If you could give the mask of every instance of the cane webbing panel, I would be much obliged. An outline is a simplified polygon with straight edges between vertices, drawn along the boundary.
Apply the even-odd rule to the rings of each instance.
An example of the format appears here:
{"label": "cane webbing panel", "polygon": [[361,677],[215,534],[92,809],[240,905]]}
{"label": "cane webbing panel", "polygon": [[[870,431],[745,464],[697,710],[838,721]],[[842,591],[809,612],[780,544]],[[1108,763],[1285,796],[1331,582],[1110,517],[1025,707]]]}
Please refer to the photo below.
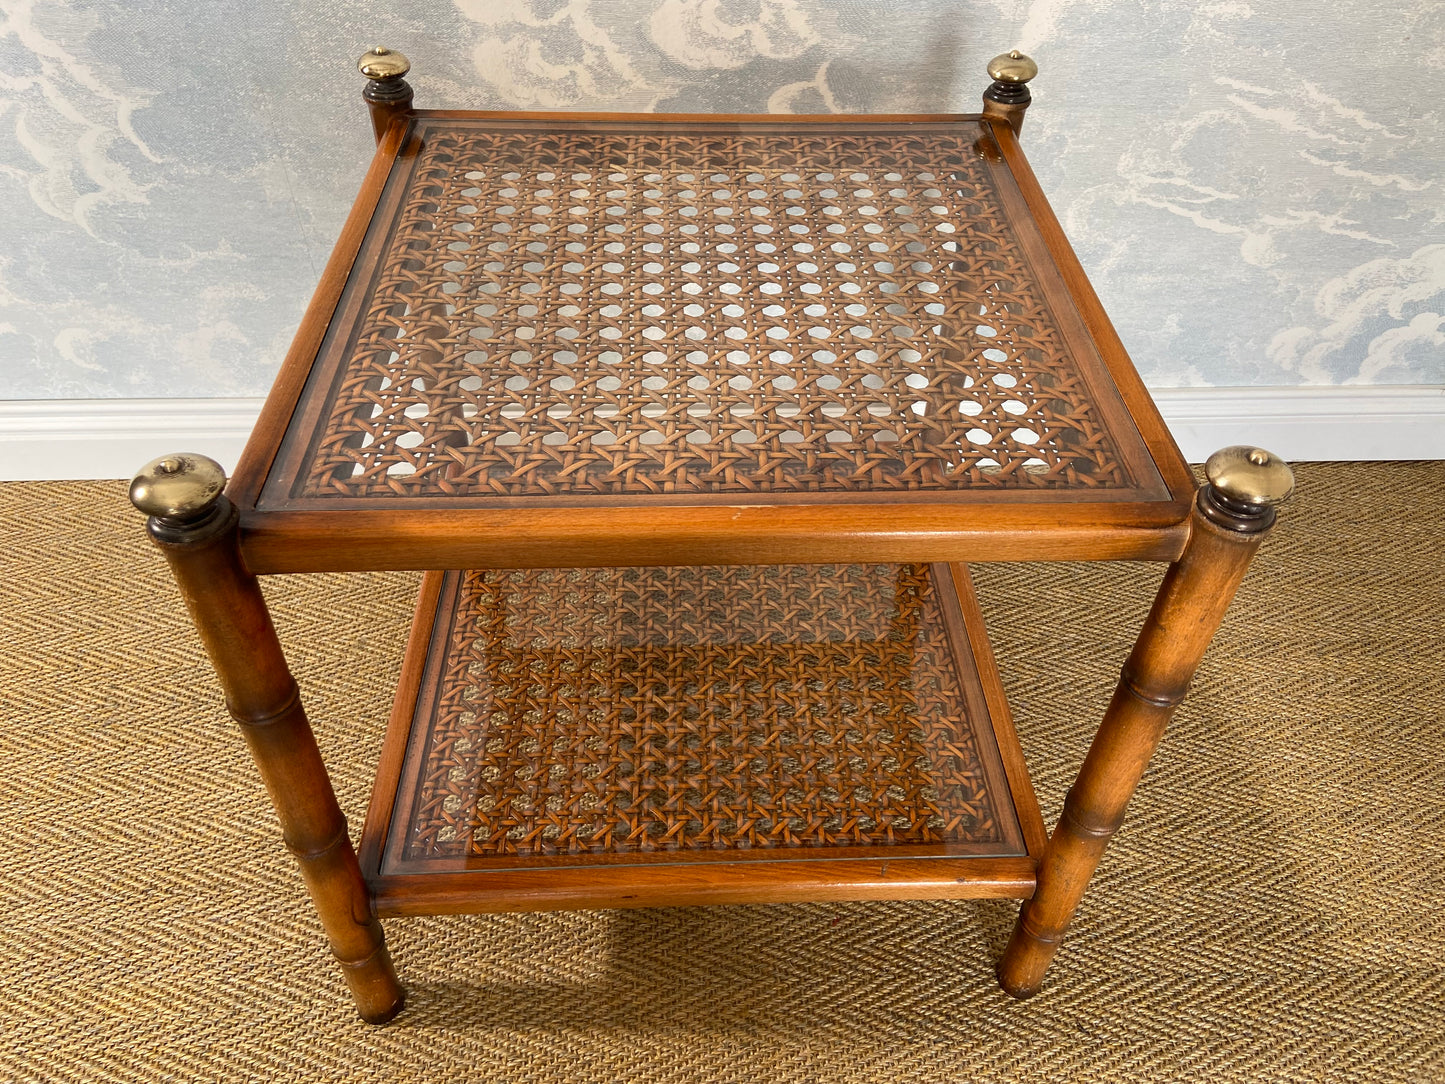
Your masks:
{"label": "cane webbing panel", "polygon": [[917,126],[770,125],[658,126],[595,123],[577,129],[423,118],[395,167],[365,251],[342,305],[355,326],[334,328],[303,402],[304,431],[293,432],[262,504],[304,506],[325,500],[412,497],[596,502],[643,497],[786,500],[873,494],[891,499],[1013,490],[1114,496],[1158,483],[1132,475],[1120,442],[1149,462],[1127,414],[1100,409],[1099,391],[1115,394],[1092,345],[1080,331],[1067,343],[1056,313],[1038,278],[1058,273],[1022,241],[1000,188],[1009,179],[990,132],[976,120]]}
{"label": "cane webbing panel", "polygon": [[673,853],[736,860],[750,851],[853,855],[860,846],[921,854],[1024,854],[1015,813],[1002,777],[996,743],[970,661],[944,613],[957,604],[924,565],[560,570],[453,573],[442,593],[432,647],[436,687],[420,691],[382,872],[529,865]]}

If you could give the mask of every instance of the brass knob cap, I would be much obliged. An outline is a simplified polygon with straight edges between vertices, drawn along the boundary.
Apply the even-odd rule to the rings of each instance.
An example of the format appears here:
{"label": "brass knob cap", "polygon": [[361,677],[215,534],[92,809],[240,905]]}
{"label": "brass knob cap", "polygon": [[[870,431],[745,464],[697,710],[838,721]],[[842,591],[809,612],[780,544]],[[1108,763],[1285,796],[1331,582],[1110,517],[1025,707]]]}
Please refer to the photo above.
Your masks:
{"label": "brass knob cap", "polygon": [[404,76],[410,71],[410,64],[408,58],[400,52],[378,45],[357,60],[357,69],[369,79],[380,80]]}
{"label": "brass knob cap", "polygon": [[1038,74],[1037,64],[1029,57],[1015,49],[1007,53],[997,56],[989,62],[987,70],[990,77],[997,82],[1013,84],[1026,84]]}
{"label": "brass knob cap", "polygon": [[151,460],[131,480],[129,498],[137,509],[149,516],[171,519],[191,519],[203,512],[219,497],[227,481],[223,468],[211,458],[194,453],[178,453]]}
{"label": "brass knob cap", "polygon": [[1268,451],[1253,446],[1232,446],[1216,451],[1206,462],[1205,471],[1209,482],[1223,497],[1240,504],[1256,506],[1270,506],[1280,504],[1290,496],[1294,488],[1294,475],[1288,464]]}

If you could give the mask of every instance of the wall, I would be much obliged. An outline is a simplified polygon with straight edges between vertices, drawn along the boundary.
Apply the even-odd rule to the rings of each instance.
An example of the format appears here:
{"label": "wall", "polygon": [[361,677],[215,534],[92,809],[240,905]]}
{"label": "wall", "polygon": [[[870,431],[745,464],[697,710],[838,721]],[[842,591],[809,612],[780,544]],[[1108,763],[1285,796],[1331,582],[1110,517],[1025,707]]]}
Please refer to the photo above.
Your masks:
{"label": "wall", "polygon": [[121,0],[0,0],[0,363],[9,400],[261,396],[269,385],[363,170],[371,145],[352,59],[378,40],[410,55],[419,104],[451,107],[695,111],[975,111],[991,55],[1019,45],[1041,65],[1024,140],[1042,182],[1146,380],[1154,387],[1445,383],[1445,116],[1445,6],[1290,0],[1274,3],[1099,0],[840,2],[829,0],[426,0],[408,5],[258,1],[245,6]]}

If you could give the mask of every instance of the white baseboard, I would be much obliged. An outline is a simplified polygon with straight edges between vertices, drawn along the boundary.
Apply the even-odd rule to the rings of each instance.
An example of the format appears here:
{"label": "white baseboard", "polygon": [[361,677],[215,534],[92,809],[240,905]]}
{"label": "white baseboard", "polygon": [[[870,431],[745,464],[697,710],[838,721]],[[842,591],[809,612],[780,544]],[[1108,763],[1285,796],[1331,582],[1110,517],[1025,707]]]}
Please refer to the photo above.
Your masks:
{"label": "white baseboard", "polygon": [[[1438,385],[1257,388],[1162,388],[1152,394],[1188,460],[1198,463],[1219,447],[1244,443],[1260,445],[1291,461],[1445,459],[1445,386]],[[259,398],[223,399],[141,399],[0,401],[0,481],[123,478],[152,458],[174,451],[195,451],[211,456],[231,471],[262,405]]]}
{"label": "white baseboard", "polygon": [[0,481],[128,478],[148,460],[175,451],[195,451],[212,457],[230,472],[235,466],[261,408],[262,398],[190,399],[23,400],[0,401]]}
{"label": "white baseboard", "polygon": [[1151,390],[1157,406],[1189,462],[1201,462],[1216,449],[1235,444],[1252,444],[1268,449],[1288,461],[1411,460],[1445,459],[1445,385],[1392,385],[1236,388],[1164,388]]}

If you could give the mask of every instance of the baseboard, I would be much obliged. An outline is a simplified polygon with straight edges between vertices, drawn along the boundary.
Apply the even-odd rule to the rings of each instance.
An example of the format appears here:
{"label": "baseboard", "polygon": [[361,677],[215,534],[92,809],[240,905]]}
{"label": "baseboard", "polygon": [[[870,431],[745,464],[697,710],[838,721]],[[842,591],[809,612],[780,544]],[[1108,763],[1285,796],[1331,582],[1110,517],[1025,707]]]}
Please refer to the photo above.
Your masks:
{"label": "baseboard", "polygon": [[145,462],[172,451],[194,451],[216,458],[228,472],[234,468],[264,401],[259,398],[219,398],[211,399],[0,400],[0,481],[128,478]]}
{"label": "baseboard", "polygon": [[1151,392],[1177,443],[1190,462],[1202,462],[1213,450],[1233,444],[1252,444],[1264,447],[1289,461],[1412,460],[1445,459],[1445,385],[1390,385],[1239,388],[1157,388]]}
{"label": "baseboard", "polygon": [[[1258,444],[1291,461],[1445,459],[1445,385],[1156,389],[1153,396],[1188,460],[1198,463],[1219,447],[1242,443]],[[219,461],[228,471],[233,468],[262,404],[260,399],[141,399],[0,401],[0,481],[125,478],[150,458],[178,450],[201,452]]]}

